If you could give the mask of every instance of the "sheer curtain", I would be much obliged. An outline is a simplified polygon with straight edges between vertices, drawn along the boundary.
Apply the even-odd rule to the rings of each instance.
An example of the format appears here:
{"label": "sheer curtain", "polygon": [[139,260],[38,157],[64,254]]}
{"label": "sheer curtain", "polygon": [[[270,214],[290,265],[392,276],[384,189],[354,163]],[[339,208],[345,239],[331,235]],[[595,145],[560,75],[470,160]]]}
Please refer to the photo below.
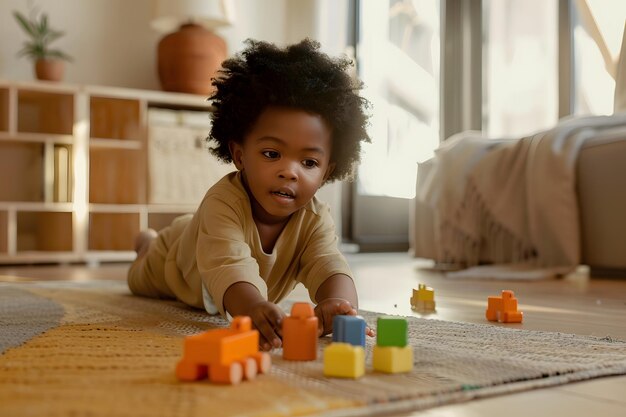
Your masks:
{"label": "sheer curtain", "polygon": [[[554,126],[558,120],[558,87],[559,83],[558,62],[558,0],[483,0],[484,29],[485,37],[483,42],[484,70],[483,123],[485,133],[490,137],[519,137]],[[626,19],[626,2],[621,0],[572,0],[571,5],[574,17],[571,23],[573,51],[573,88],[570,92],[573,98],[573,111],[574,115],[597,114],[611,114],[614,108],[615,82],[619,52]]]}
{"label": "sheer curtain", "polygon": [[361,195],[385,196],[411,198],[415,195],[416,164],[431,157],[439,142],[439,24],[440,16],[439,3],[431,0],[389,0],[385,1],[361,1],[360,6],[360,37],[358,46],[359,74],[366,86],[364,95],[373,105],[370,132],[372,143],[365,147],[361,164],[358,171],[357,193]]}
{"label": "sheer curtain", "polygon": [[614,106],[614,94],[616,86],[617,64],[626,18],[626,2],[619,0],[576,0],[576,18],[573,29],[574,35],[574,48],[575,62],[574,66],[575,82],[574,114],[612,114]]}
{"label": "sheer curtain", "polygon": [[483,112],[484,132],[490,137],[524,136],[532,132],[553,127],[558,118],[558,0],[497,0],[483,2],[484,39],[483,44],[484,71]]}

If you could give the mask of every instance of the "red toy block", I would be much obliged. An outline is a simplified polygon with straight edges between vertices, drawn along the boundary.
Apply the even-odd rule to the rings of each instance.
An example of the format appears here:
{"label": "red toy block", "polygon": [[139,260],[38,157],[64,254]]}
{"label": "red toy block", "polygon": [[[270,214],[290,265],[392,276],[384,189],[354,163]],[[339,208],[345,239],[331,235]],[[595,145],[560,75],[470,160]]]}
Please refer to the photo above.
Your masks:
{"label": "red toy block", "polygon": [[486,318],[490,321],[497,321],[503,323],[521,323],[523,318],[523,312],[518,311],[518,303],[514,295],[513,291],[507,290],[503,290],[501,296],[488,296],[488,306],[486,312]]}
{"label": "red toy block", "polygon": [[258,373],[266,373],[271,366],[271,359],[268,353],[258,352],[259,334],[257,330],[251,330],[251,319],[247,316],[235,316],[229,329],[221,329],[211,330],[185,338],[183,357],[176,366],[176,375],[179,380],[186,381],[192,381],[207,378],[212,382],[235,384],[239,383],[242,379],[254,379]]}
{"label": "red toy block", "polygon": [[283,320],[282,330],[283,346],[283,358],[287,360],[300,361],[311,361],[316,360],[317,356],[318,324],[318,318],[315,316],[313,308],[309,303],[296,303],[292,306],[291,315]]}

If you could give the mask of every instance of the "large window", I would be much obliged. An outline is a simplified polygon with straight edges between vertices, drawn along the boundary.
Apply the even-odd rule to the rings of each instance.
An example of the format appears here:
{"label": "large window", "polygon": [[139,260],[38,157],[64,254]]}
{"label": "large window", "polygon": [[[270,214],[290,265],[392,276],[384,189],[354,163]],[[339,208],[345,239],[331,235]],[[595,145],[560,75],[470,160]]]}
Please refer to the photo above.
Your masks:
{"label": "large window", "polygon": [[[483,129],[489,137],[519,137],[554,126],[558,120],[559,108],[559,94],[566,94],[572,102],[568,109],[561,109],[561,114],[611,114],[613,110],[616,66],[622,39],[626,17],[626,2],[622,0],[569,0],[571,21],[559,23],[559,0],[483,0],[484,37],[483,42],[483,78],[484,82],[483,101]],[[562,58],[570,56],[572,61],[560,63],[572,74],[573,82],[569,91],[558,91],[559,79],[567,74],[559,74],[559,48],[569,48],[571,44],[571,54],[561,54]],[[571,43],[558,45],[559,31],[571,31]]]}
{"label": "large window", "polygon": [[[570,114],[607,114],[612,112],[614,89],[613,72],[626,18],[626,0],[355,0],[358,5],[358,28],[357,55],[360,78],[367,84],[364,94],[373,105],[370,133],[373,143],[365,147],[355,189],[349,188],[350,219],[345,222],[353,229],[346,233],[358,242],[400,239],[407,227],[395,221],[406,215],[406,199],[414,196],[417,163],[430,159],[441,139],[467,129],[480,129],[486,136],[494,138],[521,137],[555,126],[560,116]],[[372,221],[381,211],[385,214]],[[591,11],[583,16],[581,9]]]}
{"label": "large window", "polygon": [[579,115],[586,114],[611,114],[613,111],[616,68],[626,19],[626,1],[620,0],[583,0],[574,2],[576,9],[573,32],[574,44],[574,92],[574,113]]}
{"label": "large window", "polygon": [[484,28],[483,51],[483,130],[490,137],[517,137],[554,126],[558,117],[558,0],[493,0],[483,2],[483,22]]}
{"label": "large window", "polygon": [[358,173],[357,192],[362,195],[388,196],[410,198],[414,197],[417,162],[430,158],[439,143],[439,23],[440,17],[439,2],[428,0],[390,0],[386,1],[360,1],[360,38],[358,48],[359,74],[366,86],[364,94],[373,104],[370,134],[373,144],[366,146]]}

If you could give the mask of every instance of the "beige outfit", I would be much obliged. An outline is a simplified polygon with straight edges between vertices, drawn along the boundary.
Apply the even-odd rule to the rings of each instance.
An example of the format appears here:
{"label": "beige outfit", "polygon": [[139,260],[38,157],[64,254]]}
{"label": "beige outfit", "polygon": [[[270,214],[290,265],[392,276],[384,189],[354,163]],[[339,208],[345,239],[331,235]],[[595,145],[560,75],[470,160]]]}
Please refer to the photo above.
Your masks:
{"label": "beige outfit", "polygon": [[337,238],[328,206],[314,198],[303,208],[293,214],[278,239],[271,254],[264,253],[256,225],[253,221],[249,198],[243,186],[239,172],[233,172],[224,177],[208,191],[195,214],[179,217],[169,226],[161,231],[157,239],[153,241],[146,256],[131,266],[128,276],[128,285],[134,294],[158,298],[175,298],[191,306],[202,308],[213,314],[218,312],[224,315],[223,298],[225,292],[234,283],[244,281],[255,285],[262,295],[270,301],[278,302],[291,292],[298,283],[302,283],[308,290],[313,302],[318,288],[326,279],[335,274],[352,275],[346,260],[337,248]]}

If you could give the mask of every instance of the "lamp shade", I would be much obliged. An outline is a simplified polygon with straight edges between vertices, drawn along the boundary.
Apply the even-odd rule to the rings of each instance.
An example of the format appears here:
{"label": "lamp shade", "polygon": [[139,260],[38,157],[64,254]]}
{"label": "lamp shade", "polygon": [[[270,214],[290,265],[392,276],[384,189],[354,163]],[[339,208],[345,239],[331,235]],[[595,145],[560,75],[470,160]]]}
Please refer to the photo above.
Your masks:
{"label": "lamp shade", "polygon": [[168,33],[178,29],[179,26],[186,23],[192,23],[200,25],[208,29],[214,29],[220,27],[232,25],[235,19],[234,12],[234,5],[232,0],[156,0],[152,23],[152,28],[163,33]]}
{"label": "lamp shade", "polygon": [[227,56],[227,49],[225,41],[211,30],[215,28],[230,25],[234,22],[234,6],[232,0],[157,0],[152,27],[158,31],[168,33],[160,40],[157,50],[157,62],[159,79],[163,90],[168,91],[207,95],[213,93],[212,78],[216,76],[222,62]]}

